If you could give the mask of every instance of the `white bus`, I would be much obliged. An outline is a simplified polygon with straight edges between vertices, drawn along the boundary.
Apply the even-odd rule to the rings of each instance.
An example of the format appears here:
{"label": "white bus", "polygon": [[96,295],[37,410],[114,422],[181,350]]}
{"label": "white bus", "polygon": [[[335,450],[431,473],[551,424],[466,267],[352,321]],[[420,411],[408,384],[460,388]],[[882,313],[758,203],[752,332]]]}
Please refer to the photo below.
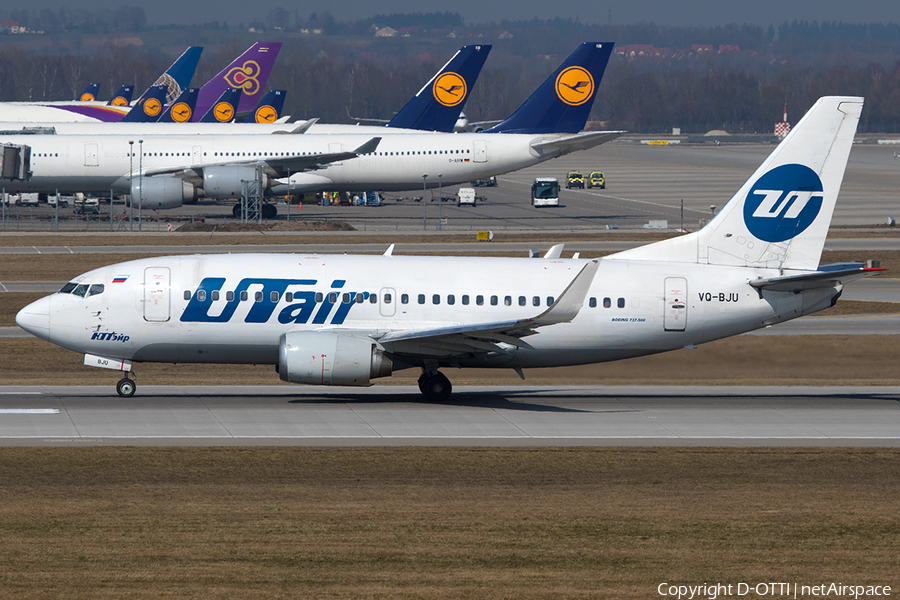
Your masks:
{"label": "white bus", "polygon": [[534,180],[532,187],[532,205],[536,207],[551,206],[559,206],[559,184],[556,178],[538,178]]}

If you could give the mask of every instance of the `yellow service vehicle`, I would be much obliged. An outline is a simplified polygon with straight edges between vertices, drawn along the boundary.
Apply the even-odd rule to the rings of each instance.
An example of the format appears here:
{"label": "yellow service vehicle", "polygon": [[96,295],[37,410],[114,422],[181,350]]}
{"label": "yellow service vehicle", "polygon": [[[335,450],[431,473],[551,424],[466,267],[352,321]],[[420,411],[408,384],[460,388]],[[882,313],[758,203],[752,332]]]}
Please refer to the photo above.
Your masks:
{"label": "yellow service vehicle", "polygon": [[582,173],[574,171],[567,172],[566,185],[566,189],[577,188],[584,189],[584,178]]}
{"label": "yellow service vehicle", "polygon": [[605,177],[603,172],[595,171],[596,172],[591,172],[588,181],[588,188],[598,187],[605,190]]}

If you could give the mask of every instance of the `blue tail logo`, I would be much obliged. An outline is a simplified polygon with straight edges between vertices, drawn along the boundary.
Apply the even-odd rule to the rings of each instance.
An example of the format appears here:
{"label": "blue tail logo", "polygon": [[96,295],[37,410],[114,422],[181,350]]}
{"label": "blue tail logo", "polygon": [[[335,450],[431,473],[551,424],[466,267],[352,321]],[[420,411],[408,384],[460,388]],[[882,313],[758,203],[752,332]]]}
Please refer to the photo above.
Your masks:
{"label": "blue tail logo", "polygon": [[744,220],[749,231],[758,239],[769,242],[782,242],[797,236],[808,228],[815,220],[821,210],[824,197],[823,185],[818,175],[809,167],[799,164],[786,164],[775,168],[762,175],[754,184],[746,197],[743,210]]}
{"label": "blue tail logo", "polygon": [[433,85],[433,92],[435,100],[444,106],[449,107],[455,106],[463,102],[467,95],[467,86],[464,78],[458,74],[453,72],[447,72],[440,75],[435,81]]}
{"label": "blue tail logo", "polygon": [[574,66],[562,71],[556,79],[556,93],[560,100],[569,105],[574,106],[578,106],[590,100],[594,91],[594,82],[593,78],[589,72],[583,68],[578,66]]}

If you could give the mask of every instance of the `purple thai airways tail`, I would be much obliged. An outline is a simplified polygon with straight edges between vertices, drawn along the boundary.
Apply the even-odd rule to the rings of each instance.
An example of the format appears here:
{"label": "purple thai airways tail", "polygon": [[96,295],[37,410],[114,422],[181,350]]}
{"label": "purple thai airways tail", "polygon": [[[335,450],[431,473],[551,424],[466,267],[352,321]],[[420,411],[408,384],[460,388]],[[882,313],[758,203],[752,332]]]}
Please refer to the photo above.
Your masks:
{"label": "purple thai airways tail", "polygon": [[195,121],[208,112],[227,88],[240,88],[242,92],[237,112],[253,111],[262,97],[268,77],[282,44],[277,42],[267,43],[257,42],[209,81],[200,88],[194,119]]}

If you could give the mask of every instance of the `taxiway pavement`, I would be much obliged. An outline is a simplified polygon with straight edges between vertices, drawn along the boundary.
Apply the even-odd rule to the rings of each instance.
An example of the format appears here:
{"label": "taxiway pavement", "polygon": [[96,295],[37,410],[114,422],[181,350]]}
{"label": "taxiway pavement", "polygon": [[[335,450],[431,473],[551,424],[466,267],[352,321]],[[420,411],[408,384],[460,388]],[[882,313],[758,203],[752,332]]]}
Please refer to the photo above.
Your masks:
{"label": "taxiway pavement", "polygon": [[464,446],[659,446],[821,446],[900,447],[900,387],[856,387],[524,386],[510,387],[471,386],[458,389],[447,403],[427,403],[414,386],[379,386],[358,389],[273,386],[255,387],[145,386],[131,399],[119,399],[111,386],[65,387],[0,387],[0,446],[108,445],[179,445]]}

